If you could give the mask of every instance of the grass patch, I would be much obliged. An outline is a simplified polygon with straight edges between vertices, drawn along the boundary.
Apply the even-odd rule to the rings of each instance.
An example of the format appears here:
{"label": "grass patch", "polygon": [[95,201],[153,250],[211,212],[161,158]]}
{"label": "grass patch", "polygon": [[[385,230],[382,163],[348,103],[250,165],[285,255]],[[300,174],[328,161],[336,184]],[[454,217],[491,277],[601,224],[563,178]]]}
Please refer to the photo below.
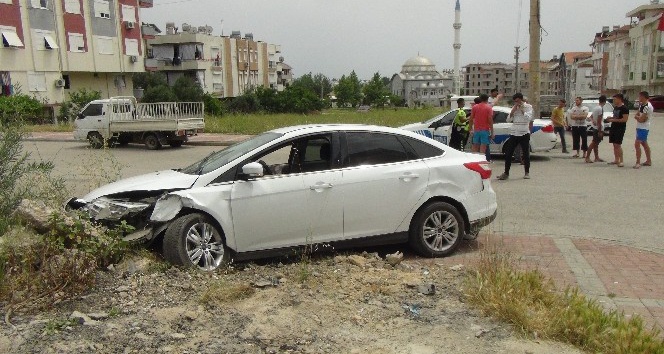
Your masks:
{"label": "grass patch", "polygon": [[73,124],[69,123],[64,123],[60,124],[53,124],[31,125],[25,125],[25,132],[72,132],[74,129]]}
{"label": "grass patch", "polygon": [[205,304],[212,306],[219,305],[249,298],[255,293],[255,289],[247,284],[229,284],[225,281],[219,280],[210,283],[206,290],[201,294],[200,301]]}
{"label": "grass patch", "polygon": [[466,285],[466,295],[469,302],[479,308],[486,314],[509,323],[522,333],[531,337],[555,340],[571,344],[585,351],[607,353],[664,353],[664,341],[659,337],[660,333],[656,328],[647,329],[642,318],[637,316],[627,319],[621,311],[606,311],[595,301],[587,298],[575,288],[568,288],[563,292],[557,291],[552,281],[537,270],[519,270],[515,260],[509,254],[487,251],[482,251],[480,261],[475,271],[470,273]]}
{"label": "grass patch", "polygon": [[359,112],[349,109],[334,109],[326,110],[319,114],[258,114],[226,115],[222,117],[206,117],[206,132],[211,133],[240,134],[257,134],[281,127],[306,124],[346,123],[351,124],[369,124],[396,127],[411,123],[424,121],[446,111],[439,108],[411,109],[401,108],[397,109],[373,109],[368,112]]}

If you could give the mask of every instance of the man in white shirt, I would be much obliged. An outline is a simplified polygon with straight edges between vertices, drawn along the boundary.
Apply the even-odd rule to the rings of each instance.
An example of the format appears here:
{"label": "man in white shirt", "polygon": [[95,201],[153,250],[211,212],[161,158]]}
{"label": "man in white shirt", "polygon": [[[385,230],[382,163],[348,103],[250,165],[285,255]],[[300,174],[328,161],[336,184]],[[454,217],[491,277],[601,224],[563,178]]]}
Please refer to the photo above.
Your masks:
{"label": "man in white shirt", "polygon": [[531,105],[525,102],[521,93],[516,93],[512,98],[515,103],[510,114],[508,121],[512,120],[512,125],[510,129],[510,136],[505,144],[505,172],[498,177],[499,180],[505,180],[509,178],[510,169],[513,155],[517,144],[521,147],[522,154],[525,173],[524,179],[530,179],[529,173],[530,165],[530,159],[529,155],[530,149],[529,142],[534,120],[533,109]]}
{"label": "man in white shirt", "polygon": [[[637,169],[643,166],[651,166],[651,151],[647,140],[650,127],[652,114],[654,111],[653,107],[649,101],[649,93],[645,91],[639,93],[639,109],[635,116],[637,122],[636,131],[635,147],[636,151],[636,163],[633,168]],[[640,163],[641,159],[641,147],[642,145],[646,156],[646,161],[642,164]]]}
{"label": "man in white shirt", "polygon": [[[604,107],[607,100],[605,95],[601,95],[599,98],[599,105],[593,109],[591,116],[592,122],[592,132],[593,136],[592,141],[588,147],[587,153],[585,156],[585,162],[588,163],[599,162],[603,162],[603,160],[599,158],[598,151],[598,147],[603,139],[603,121]],[[590,161],[590,156],[591,152],[594,153],[594,161]]]}
{"label": "man in white shirt", "polygon": [[587,144],[587,135],[586,120],[588,117],[589,110],[586,106],[582,106],[582,97],[576,97],[574,106],[569,110],[571,121],[573,144],[573,149],[576,153],[573,157],[578,159],[580,150],[583,150],[583,157],[586,158]]}

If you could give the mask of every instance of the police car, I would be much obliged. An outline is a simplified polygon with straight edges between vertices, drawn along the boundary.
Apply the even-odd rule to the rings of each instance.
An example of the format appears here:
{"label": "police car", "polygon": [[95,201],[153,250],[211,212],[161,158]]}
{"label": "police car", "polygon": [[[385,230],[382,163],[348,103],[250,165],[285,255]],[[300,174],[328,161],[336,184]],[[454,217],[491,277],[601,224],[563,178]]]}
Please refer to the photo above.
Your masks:
{"label": "police car", "polygon": [[[451,127],[458,110],[456,109],[431,118],[425,122],[410,124],[399,128],[418,133],[448,145],[451,134]],[[553,126],[549,119],[535,119],[533,123],[533,130],[531,134],[530,147],[530,152],[541,152],[548,151],[554,148],[557,141]],[[504,144],[509,137],[509,131],[512,124],[507,120],[511,111],[511,107],[503,107],[497,106],[493,107],[494,113],[493,119],[494,123],[494,138],[491,144],[491,149],[492,153],[504,154]],[[468,117],[470,114],[470,108],[464,108]],[[516,152],[514,156],[519,156]],[[468,146],[465,150],[469,151]]]}

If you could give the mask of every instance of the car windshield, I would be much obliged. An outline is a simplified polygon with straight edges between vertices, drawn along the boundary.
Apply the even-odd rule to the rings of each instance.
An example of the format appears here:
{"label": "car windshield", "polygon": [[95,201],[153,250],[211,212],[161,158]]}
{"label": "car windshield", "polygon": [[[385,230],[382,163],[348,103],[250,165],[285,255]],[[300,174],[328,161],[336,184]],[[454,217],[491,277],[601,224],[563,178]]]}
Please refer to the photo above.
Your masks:
{"label": "car windshield", "polygon": [[[589,112],[593,112],[594,109],[599,106],[599,102],[583,102],[582,105],[587,107],[589,111]],[[614,108],[611,103],[607,102],[606,103],[603,108],[604,113],[611,112],[613,112]]]}
{"label": "car windshield", "polygon": [[230,146],[222,150],[213,152],[206,157],[179,171],[186,174],[197,175],[205,174],[215,170],[221,167],[247,153],[261,146],[282,136],[282,134],[268,132],[236,144]]}

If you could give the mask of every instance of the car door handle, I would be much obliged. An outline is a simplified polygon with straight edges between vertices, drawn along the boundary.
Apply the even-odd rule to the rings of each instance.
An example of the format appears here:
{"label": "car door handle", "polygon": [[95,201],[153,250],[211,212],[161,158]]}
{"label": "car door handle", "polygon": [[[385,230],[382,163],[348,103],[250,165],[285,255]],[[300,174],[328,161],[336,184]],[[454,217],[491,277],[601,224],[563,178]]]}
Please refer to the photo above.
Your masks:
{"label": "car door handle", "polygon": [[325,189],[329,189],[333,187],[333,185],[329,183],[318,182],[317,184],[310,186],[310,190],[319,191],[321,191]]}
{"label": "car door handle", "polygon": [[406,173],[399,177],[400,180],[407,182],[411,180],[419,178],[419,176],[420,175],[408,172]]}

